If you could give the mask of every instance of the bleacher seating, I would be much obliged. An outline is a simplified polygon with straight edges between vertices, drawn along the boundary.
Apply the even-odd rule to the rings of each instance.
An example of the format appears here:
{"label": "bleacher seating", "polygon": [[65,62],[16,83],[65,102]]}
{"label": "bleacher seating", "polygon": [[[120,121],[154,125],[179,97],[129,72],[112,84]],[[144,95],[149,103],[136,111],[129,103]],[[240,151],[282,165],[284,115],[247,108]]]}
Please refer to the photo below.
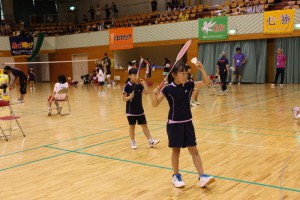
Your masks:
{"label": "bleacher seating", "polygon": [[[182,11],[177,9],[177,10],[170,11],[143,13],[124,16],[117,19],[105,20],[97,20],[79,24],[75,25],[72,23],[42,23],[44,24],[34,23],[30,24],[30,27],[25,30],[28,32],[34,33],[35,36],[40,32],[45,32],[47,36],[55,36],[60,35],[103,30],[110,28],[117,28],[133,26],[140,26],[156,24],[170,23],[180,21],[179,16]],[[226,0],[223,5],[218,5],[212,6],[199,4],[192,7],[187,7],[185,11],[188,16],[187,20],[194,20],[200,18],[212,17],[219,16],[224,16],[247,14],[246,7],[249,1],[251,7],[257,4],[260,5],[263,10],[286,9],[291,8],[299,8],[300,1],[286,1],[282,3],[278,4],[274,4],[274,0],[236,0],[232,1]],[[12,23],[10,27],[10,32],[4,34],[11,34],[15,31],[17,31],[17,27]],[[1,35],[3,35],[4,29],[1,25]]]}

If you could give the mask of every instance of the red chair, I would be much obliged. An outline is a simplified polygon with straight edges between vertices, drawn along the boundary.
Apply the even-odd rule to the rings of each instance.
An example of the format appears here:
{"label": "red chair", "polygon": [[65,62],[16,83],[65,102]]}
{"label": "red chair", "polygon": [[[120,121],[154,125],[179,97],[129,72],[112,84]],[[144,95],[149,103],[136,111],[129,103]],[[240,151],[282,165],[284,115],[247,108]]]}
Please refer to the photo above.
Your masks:
{"label": "red chair", "polygon": [[[16,117],[9,103],[9,101],[4,100],[0,100],[0,107],[8,107],[10,110],[10,115],[8,116],[4,116],[0,117],[0,121],[10,121],[10,127],[6,129],[3,129],[1,125],[0,124],[0,129],[2,133],[4,138],[5,138],[7,142],[8,141],[7,136],[10,136],[11,134],[12,129],[11,125],[11,121],[14,120],[15,120],[24,137],[25,137],[25,135],[17,119],[21,117],[17,116]],[[5,135],[4,131],[6,131],[9,130],[10,132],[10,134],[9,135]]]}

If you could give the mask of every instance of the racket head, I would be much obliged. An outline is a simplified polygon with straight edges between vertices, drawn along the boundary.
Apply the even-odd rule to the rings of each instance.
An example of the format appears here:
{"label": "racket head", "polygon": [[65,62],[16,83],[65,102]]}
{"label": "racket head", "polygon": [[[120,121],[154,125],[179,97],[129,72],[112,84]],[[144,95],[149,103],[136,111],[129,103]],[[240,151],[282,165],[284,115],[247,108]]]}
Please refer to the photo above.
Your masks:
{"label": "racket head", "polygon": [[192,41],[190,38],[184,45],[181,49],[176,58],[176,61],[180,60],[186,52],[188,49]]}
{"label": "racket head", "polygon": [[139,77],[139,75],[140,69],[144,60],[143,57],[141,57],[138,68],[137,77]]}
{"label": "racket head", "polygon": [[164,79],[159,86],[159,90],[161,90],[164,84],[164,83],[167,79],[169,75],[172,71],[177,62],[181,59],[188,49],[192,41],[190,38],[184,45],[181,49],[176,58],[176,60],[172,67],[169,71],[167,75]]}

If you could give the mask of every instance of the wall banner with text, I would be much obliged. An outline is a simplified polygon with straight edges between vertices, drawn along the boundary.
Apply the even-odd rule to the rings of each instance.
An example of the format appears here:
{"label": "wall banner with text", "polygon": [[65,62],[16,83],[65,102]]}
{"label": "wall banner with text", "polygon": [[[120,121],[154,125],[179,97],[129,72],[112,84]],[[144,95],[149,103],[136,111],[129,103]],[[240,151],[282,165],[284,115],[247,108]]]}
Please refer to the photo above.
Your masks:
{"label": "wall banner with text", "polygon": [[288,10],[284,10],[272,11],[264,12],[264,33],[267,34],[274,34],[287,33],[291,33],[293,32],[294,22],[294,18],[295,10],[293,9],[286,9]]}
{"label": "wall banner with text", "polygon": [[127,28],[125,28],[109,29],[109,49],[112,50],[130,49],[133,48],[133,28],[131,27]]}

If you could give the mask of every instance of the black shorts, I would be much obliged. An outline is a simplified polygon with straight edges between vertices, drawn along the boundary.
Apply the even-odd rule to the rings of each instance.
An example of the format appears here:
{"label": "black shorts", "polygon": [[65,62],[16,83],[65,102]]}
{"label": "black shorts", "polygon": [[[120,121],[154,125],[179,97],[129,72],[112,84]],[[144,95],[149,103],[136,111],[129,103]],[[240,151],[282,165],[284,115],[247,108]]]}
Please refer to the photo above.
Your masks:
{"label": "black shorts", "polygon": [[239,66],[235,68],[234,74],[237,74],[242,75],[243,71],[243,66]]}
{"label": "black shorts", "polygon": [[104,82],[98,82],[98,85],[102,85],[100,86],[104,85]]}
{"label": "black shorts", "polygon": [[146,118],[144,114],[143,115],[137,116],[127,116],[127,118],[130,126],[131,125],[135,125],[137,120],[138,124],[138,125],[147,124]]}
{"label": "black shorts", "polygon": [[191,146],[197,146],[195,132],[194,127],[192,121],[190,121],[188,122],[181,123],[167,124],[167,131],[169,142],[169,147],[174,148],[183,148]]}
{"label": "black shorts", "polygon": [[20,82],[20,93],[22,94],[26,94],[27,92],[26,93],[27,82],[26,81],[22,82],[24,81]]}

